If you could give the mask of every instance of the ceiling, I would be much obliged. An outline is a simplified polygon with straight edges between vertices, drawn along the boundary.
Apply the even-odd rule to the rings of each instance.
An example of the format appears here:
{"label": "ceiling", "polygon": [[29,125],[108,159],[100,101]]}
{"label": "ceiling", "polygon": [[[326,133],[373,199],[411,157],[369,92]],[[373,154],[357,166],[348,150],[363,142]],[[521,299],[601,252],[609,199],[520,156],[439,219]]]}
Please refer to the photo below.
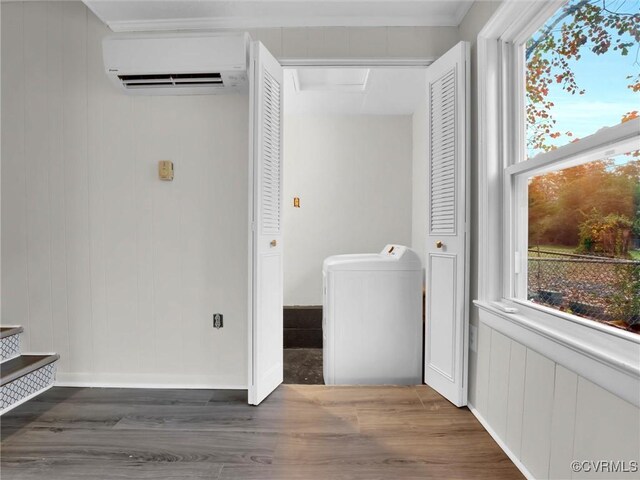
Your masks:
{"label": "ceiling", "polygon": [[115,32],[131,31],[230,28],[307,27],[351,26],[458,26],[473,2],[466,0],[393,0],[381,1],[359,0],[236,0],[232,1],[216,0],[183,1],[173,0],[84,0],[85,4],[105,23]]}
{"label": "ceiling", "polygon": [[[364,91],[357,91],[350,86],[342,90],[328,86],[299,90],[297,86],[296,69],[291,68],[284,71],[285,102],[284,103],[285,113],[293,115],[309,114],[320,115],[411,115],[420,103],[426,100],[425,96],[426,72],[425,68],[373,68],[369,70]],[[323,74],[323,70],[332,70],[323,68],[303,68],[304,75],[298,75],[299,78],[309,77],[318,72],[318,78],[327,78],[331,76]]]}

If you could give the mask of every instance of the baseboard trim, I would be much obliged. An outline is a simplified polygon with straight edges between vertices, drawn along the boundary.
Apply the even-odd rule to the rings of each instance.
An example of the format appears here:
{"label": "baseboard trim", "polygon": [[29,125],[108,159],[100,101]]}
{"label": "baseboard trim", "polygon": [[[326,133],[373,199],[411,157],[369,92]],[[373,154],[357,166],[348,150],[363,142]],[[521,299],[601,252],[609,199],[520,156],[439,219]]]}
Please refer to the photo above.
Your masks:
{"label": "baseboard trim", "polygon": [[193,389],[216,390],[247,390],[247,385],[211,384],[193,384],[171,383],[151,383],[117,382],[97,382],[75,381],[56,381],[53,386],[60,387],[73,387],[96,388],[109,388],[154,389]]}
{"label": "baseboard trim", "polygon": [[159,375],[128,375],[106,374],[83,374],[58,372],[54,385],[58,387],[81,387],[104,388],[136,388],[159,389],[196,389],[247,390],[246,384],[216,382],[204,376],[176,375],[163,376]]}
{"label": "baseboard trim", "polygon": [[474,406],[469,403],[467,406],[472,413],[477,419],[498,445],[525,477],[529,480],[535,480],[535,478],[522,463],[519,459],[507,446],[492,428],[480,413]]}

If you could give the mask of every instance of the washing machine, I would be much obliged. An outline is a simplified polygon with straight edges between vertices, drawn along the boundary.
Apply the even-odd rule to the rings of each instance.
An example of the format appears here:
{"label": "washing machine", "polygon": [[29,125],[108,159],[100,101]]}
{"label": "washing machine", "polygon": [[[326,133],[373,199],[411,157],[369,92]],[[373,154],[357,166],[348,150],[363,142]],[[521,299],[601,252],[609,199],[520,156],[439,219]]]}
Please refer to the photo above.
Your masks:
{"label": "washing machine", "polygon": [[422,295],[423,275],[421,261],[417,254],[407,247],[399,245],[387,245],[379,254],[366,254],[337,255],[326,258],[323,265],[323,370],[325,384],[422,384]]}

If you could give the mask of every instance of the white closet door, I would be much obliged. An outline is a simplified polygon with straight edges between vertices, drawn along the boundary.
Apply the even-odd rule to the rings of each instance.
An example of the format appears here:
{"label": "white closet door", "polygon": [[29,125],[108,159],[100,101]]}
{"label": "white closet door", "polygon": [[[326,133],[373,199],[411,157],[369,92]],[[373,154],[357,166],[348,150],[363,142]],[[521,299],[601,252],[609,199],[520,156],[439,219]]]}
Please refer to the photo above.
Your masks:
{"label": "white closet door", "polygon": [[282,238],[282,131],[283,109],[282,67],[260,42],[253,42],[251,49],[251,84],[250,88],[251,122],[252,203],[251,234],[252,244],[250,345],[249,350],[249,377],[248,400],[250,404],[258,405],[283,381],[283,261]]}
{"label": "white closet door", "polygon": [[469,198],[468,168],[469,46],[467,42],[461,42],[427,68],[427,124],[428,148],[427,168],[428,214],[426,245],[426,277],[425,382],[459,407],[467,404],[467,360],[468,330]]}

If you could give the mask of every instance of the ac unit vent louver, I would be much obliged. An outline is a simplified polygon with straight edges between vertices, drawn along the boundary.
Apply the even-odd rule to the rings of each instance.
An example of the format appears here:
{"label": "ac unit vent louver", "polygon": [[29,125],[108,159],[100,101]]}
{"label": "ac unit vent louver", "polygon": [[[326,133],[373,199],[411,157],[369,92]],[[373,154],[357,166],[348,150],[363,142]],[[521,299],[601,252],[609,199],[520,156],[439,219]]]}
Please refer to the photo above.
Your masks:
{"label": "ac unit vent louver", "polygon": [[248,94],[249,84],[248,72],[249,46],[250,39],[247,33],[190,33],[146,33],[120,34],[108,36],[103,39],[103,59],[106,74],[114,85],[121,91],[129,95],[213,95],[233,93]]}
{"label": "ac unit vent louver", "polygon": [[178,74],[147,74],[139,75],[135,74],[129,75],[118,75],[118,77],[126,89],[130,89],[154,87],[222,87],[224,84],[220,73],[180,73]]}

